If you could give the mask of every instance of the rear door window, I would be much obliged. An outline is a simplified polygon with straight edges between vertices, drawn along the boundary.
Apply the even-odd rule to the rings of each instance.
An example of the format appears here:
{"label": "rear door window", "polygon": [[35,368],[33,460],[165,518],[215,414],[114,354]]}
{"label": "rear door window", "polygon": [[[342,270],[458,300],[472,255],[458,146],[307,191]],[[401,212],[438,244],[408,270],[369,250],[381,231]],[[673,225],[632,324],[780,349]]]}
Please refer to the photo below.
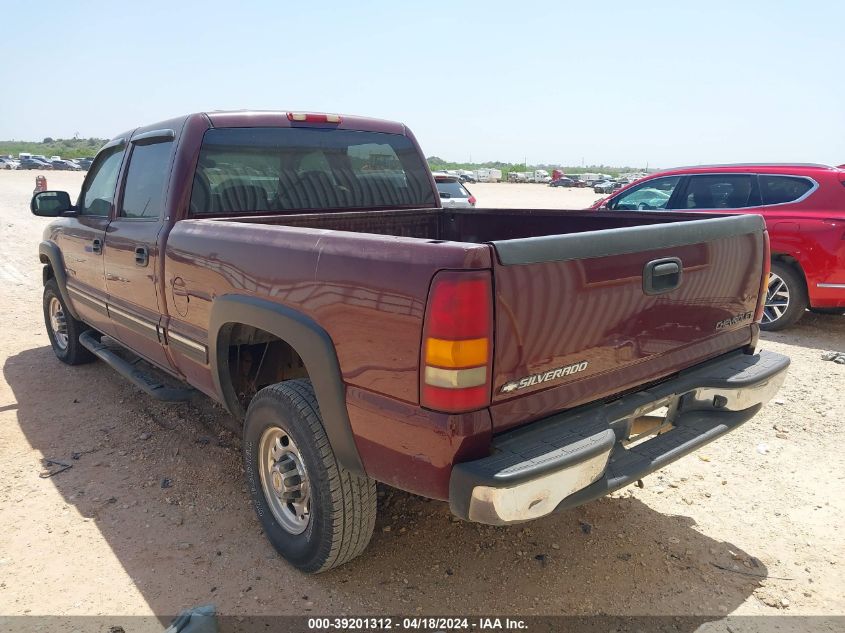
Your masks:
{"label": "rear door window", "polygon": [[373,132],[319,128],[221,128],[210,130],[205,134],[192,189],[191,210],[192,215],[249,214],[296,210],[306,211],[430,207],[435,205],[435,195],[431,188],[428,170],[411,140],[403,135]]}
{"label": "rear door window", "polygon": [[685,190],[679,199],[676,208],[685,209],[736,209],[760,205],[760,198],[755,176],[748,174],[716,174],[714,175],[691,175]]}
{"label": "rear door window", "polygon": [[794,176],[768,175],[759,175],[758,178],[763,205],[783,204],[793,202],[801,198],[806,194],[814,187],[814,183],[807,178]]}
{"label": "rear door window", "polygon": [[173,141],[139,144],[133,146],[126,178],[120,215],[127,218],[159,219],[164,203],[164,190],[169,172]]}

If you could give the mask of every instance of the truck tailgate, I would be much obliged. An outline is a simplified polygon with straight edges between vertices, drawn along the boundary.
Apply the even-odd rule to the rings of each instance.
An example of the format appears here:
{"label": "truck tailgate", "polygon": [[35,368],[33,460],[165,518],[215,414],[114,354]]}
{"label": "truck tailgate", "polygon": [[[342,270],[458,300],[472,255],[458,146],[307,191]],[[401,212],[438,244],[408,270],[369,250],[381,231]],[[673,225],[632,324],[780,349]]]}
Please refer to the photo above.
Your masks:
{"label": "truck tailgate", "polygon": [[492,413],[496,433],[557,411],[618,394],[673,375],[679,371],[752,342],[754,317],[764,264],[764,224],[761,216],[745,215],[498,241],[493,241],[496,308]]}

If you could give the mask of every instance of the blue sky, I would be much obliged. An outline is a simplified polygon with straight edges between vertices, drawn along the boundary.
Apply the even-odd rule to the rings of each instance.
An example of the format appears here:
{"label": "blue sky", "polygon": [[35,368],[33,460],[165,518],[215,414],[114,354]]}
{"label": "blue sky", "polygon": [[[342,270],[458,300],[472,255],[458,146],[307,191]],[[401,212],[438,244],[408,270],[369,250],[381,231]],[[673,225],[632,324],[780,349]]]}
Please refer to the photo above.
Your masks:
{"label": "blue sky", "polygon": [[752,160],[845,163],[845,35],[845,2],[632,2],[527,3],[523,2],[284,1],[198,2],[70,2],[5,0],[0,9],[0,35],[5,51],[0,62],[0,139],[39,140],[46,136],[111,136],[134,126],[197,110],[253,108],[313,110],[367,115],[403,121],[413,129],[426,154],[453,160],[497,160],[542,163],[653,166]]}

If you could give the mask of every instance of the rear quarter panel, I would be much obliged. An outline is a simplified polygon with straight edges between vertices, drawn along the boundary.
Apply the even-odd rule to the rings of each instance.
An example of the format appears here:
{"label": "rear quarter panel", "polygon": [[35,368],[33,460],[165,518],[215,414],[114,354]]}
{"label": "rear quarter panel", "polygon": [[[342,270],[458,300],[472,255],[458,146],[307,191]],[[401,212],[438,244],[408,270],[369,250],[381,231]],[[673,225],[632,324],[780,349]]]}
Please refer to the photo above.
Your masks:
{"label": "rear quarter panel", "polygon": [[[315,320],[327,331],[335,346],[344,381],[349,385],[377,392],[408,403],[418,403],[418,378],[422,323],[427,295],[432,277],[438,269],[486,268],[490,266],[489,247],[457,243],[433,243],[428,240],[313,229],[207,220],[185,220],[177,223],[169,235],[165,263],[165,296],[173,328],[204,339],[215,297],[231,293],[265,298],[299,311]],[[211,378],[207,366],[189,366],[183,359],[183,372],[209,386]]]}

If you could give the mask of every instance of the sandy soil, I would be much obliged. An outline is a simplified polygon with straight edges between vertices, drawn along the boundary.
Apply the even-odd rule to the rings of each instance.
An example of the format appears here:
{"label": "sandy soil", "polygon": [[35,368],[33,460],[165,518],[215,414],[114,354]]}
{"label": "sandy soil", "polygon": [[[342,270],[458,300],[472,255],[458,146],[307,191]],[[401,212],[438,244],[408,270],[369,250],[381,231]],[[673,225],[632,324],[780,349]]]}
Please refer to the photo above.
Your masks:
{"label": "sandy soil", "polygon": [[[0,172],[0,233],[4,256],[0,265],[0,463],[0,614],[166,614],[210,600],[225,614],[398,614],[435,613],[586,614],[845,614],[845,518],[843,444],[845,366],[819,360],[822,349],[845,350],[845,318],[808,314],[798,326],[784,333],[763,336],[762,346],[792,356],[792,370],[777,400],[738,431],[646,479],[644,489],[633,487],[589,505],[520,527],[494,528],[453,521],[446,505],[383,489],[376,532],[366,554],[343,568],[318,576],[302,576],[277,557],[263,536],[245,494],[237,440],[222,429],[225,413],[211,404],[164,406],[137,392],[101,362],[73,369],[58,362],[50,350],[41,315],[41,275],[36,248],[46,221],[28,214],[35,173]],[[526,185],[472,185],[483,206],[581,207],[597,198],[590,192]],[[47,174],[51,187],[78,192],[80,174]],[[50,478],[41,478],[43,458],[60,460],[73,467]]]}

